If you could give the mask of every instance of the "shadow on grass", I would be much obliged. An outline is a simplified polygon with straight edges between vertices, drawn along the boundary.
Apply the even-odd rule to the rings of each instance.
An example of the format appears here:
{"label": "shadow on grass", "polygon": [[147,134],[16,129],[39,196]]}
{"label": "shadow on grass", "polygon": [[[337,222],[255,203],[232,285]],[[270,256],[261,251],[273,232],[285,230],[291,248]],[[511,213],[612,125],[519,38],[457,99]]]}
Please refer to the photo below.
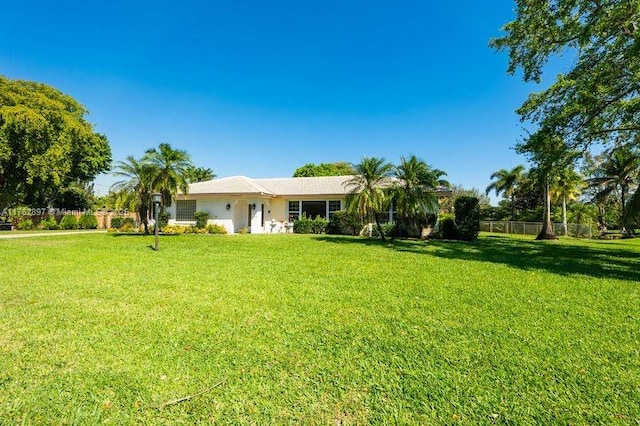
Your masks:
{"label": "shadow on grass", "polygon": [[561,275],[579,274],[599,278],[612,278],[640,282],[640,252],[618,245],[592,243],[588,245],[560,243],[556,241],[545,242],[496,236],[485,237],[472,242],[430,240],[426,241],[414,240],[395,240],[384,243],[380,240],[355,237],[327,236],[318,237],[319,241],[336,244],[347,245],[378,246],[401,252],[407,252],[442,258],[497,263],[524,270],[542,270]]}

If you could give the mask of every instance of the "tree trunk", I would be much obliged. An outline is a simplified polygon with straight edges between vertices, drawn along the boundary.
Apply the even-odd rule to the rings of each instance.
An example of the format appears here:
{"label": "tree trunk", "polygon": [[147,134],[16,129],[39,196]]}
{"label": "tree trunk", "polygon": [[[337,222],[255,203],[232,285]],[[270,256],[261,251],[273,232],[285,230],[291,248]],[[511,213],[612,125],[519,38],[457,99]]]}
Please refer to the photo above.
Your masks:
{"label": "tree trunk", "polygon": [[567,209],[566,196],[563,196],[562,207],[562,212],[563,230],[563,234],[564,236],[568,236],[567,213]]}
{"label": "tree trunk", "polygon": [[386,238],[385,236],[380,222],[378,212],[374,213],[374,219],[380,235],[382,240],[386,242]]}
{"label": "tree trunk", "polygon": [[515,195],[513,195],[511,196],[512,200],[512,212],[511,221],[515,221],[516,219],[516,208]]}
{"label": "tree trunk", "polygon": [[544,204],[545,202],[543,217],[543,224],[542,229],[536,238],[536,240],[552,240],[557,239],[554,233],[553,226],[551,222],[550,213],[550,206],[551,208],[548,180],[545,180],[544,191]]}
{"label": "tree trunk", "polygon": [[628,236],[628,232],[626,228],[626,219],[625,204],[626,202],[625,197],[626,193],[626,189],[625,185],[621,185],[621,193],[620,191],[621,198],[621,232],[622,236],[624,237]]}

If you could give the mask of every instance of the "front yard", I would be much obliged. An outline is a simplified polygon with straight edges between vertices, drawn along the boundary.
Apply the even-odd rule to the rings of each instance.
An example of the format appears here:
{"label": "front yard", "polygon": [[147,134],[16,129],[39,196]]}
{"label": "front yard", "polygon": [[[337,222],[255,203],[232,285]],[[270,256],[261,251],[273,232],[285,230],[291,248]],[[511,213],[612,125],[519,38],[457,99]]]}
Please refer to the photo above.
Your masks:
{"label": "front yard", "polygon": [[512,237],[484,235],[475,243],[402,241],[389,243],[349,237],[291,235],[193,235],[161,237],[159,253],[152,250],[153,236],[95,234],[0,240],[3,261],[0,267],[0,424],[193,423],[287,423],[296,421],[314,424],[411,423],[623,424],[640,423],[640,241],[581,242],[572,240],[544,243]]}

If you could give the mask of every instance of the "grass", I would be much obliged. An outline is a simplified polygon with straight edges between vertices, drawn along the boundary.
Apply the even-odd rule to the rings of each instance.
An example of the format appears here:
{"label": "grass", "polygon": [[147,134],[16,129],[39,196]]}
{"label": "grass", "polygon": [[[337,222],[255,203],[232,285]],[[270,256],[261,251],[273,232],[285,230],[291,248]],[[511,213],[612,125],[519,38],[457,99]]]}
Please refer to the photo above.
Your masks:
{"label": "grass", "polygon": [[[200,235],[162,237],[159,252],[152,251],[152,236],[94,234],[0,241],[3,263],[0,269],[0,424],[167,424],[254,423],[353,424],[376,423],[429,424],[640,424],[640,240],[589,242],[570,240],[539,242],[511,237],[484,235],[476,243],[399,241],[383,244],[374,240],[327,236],[271,235],[212,236]],[[164,406],[166,402],[190,396],[185,401]]]}

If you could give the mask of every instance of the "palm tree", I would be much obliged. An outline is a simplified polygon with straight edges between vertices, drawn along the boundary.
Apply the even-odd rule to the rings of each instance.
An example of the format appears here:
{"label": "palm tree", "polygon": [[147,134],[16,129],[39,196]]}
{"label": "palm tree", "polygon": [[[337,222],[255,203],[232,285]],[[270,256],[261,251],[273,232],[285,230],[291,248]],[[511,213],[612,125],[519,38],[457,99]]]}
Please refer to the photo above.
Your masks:
{"label": "palm tree", "polygon": [[519,165],[511,170],[502,169],[495,172],[490,176],[491,181],[495,179],[486,189],[487,196],[494,189],[497,196],[502,192],[506,198],[511,199],[512,209],[512,214],[511,221],[515,220],[516,211],[515,196],[514,197],[515,191],[524,171],[524,166]]}
{"label": "palm tree", "polygon": [[605,153],[604,160],[597,165],[590,179],[588,179],[589,186],[593,188],[598,188],[598,192],[595,194],[594,199],[603,199],[611,195],[616,194],[620,203],[622,234],[628,234],[627,225],[628,215],[626,211],[627,203],[627,196],[629,192],[635,185],[637,179],[640,175],[640,151],[634,148],[627,146],[618,146]]}
{"label": "palm tree", "polygon": [[[113,184],[111,189],[120,194],[120,198],[124,200],[129,204],[134,206],[138,214],[138,219],[144,226],[145,234],[148,234],[148,218],[152,203],[152,198],[153,178],[155,174],[155,170],[153,166],[143,161],[138,161],[132,156],[128,156],[125,161],[119,161],[115,165],[114,175],[124,178],[124,179]],[[134,198],[131,194],[135,194]]]}
{"label": "palm tree", "polygon": [[426,162],[413,155],[408,158],[402,157],[400,165],[394,168],[394,174],[398,180],[393,190],[393,198],[396,204],[399,219],[398,224],[407,234],[420,234],[420,216],[429,213],[436,213],[438,209],[438,199],[435,192],[436,186],[449,186],[448,182],[441,178],[447,174],[440,170],[431,168]]}
{"label": "palm tree", "polygon": [[352,164],[355,174],[353,178],[346,182],[346,187],[351,189],[346,199],[347,209],[360,215],[367,218],[373,218],[383,241],[387,241],[380,223],[380,215],[388,204],[387,187],[390,185],[388,180],[393,168],[391,164],[386,162],[384,158],[368,157],[363,157],[360,163],[356,164]]}
{"label": "palm tree", "polygon": [[186,177],[187,169],[193,165],[190,158],[186,151],[173,149],[169,143],[161,143],[159,147],[147,150],[143,159],[144,162],[150,164],[154,170],[151,184],[153,189],[161,194],[163,207],[171,206],[172,197],[176,195],[179,190],[186,194],[188,187],[188,182]]}
{"label": "palm tree", "polygon": [[185,177],[189,183],[202,182],[211,180],[215,178],[216,176],[211,169],[207,168],[191,166],[186,169],[185,173]]}
{"label": "palm tree", "polygon": [[584,185],[584,178],[574,170],[569,168],[568,168],[561,171],[555,178],[551,187],[551,194],[553,198],[562,202],[562,213],[563,235],[568,236],[567,221],[567,201],[576,201],[580,193],[580,192]]}

